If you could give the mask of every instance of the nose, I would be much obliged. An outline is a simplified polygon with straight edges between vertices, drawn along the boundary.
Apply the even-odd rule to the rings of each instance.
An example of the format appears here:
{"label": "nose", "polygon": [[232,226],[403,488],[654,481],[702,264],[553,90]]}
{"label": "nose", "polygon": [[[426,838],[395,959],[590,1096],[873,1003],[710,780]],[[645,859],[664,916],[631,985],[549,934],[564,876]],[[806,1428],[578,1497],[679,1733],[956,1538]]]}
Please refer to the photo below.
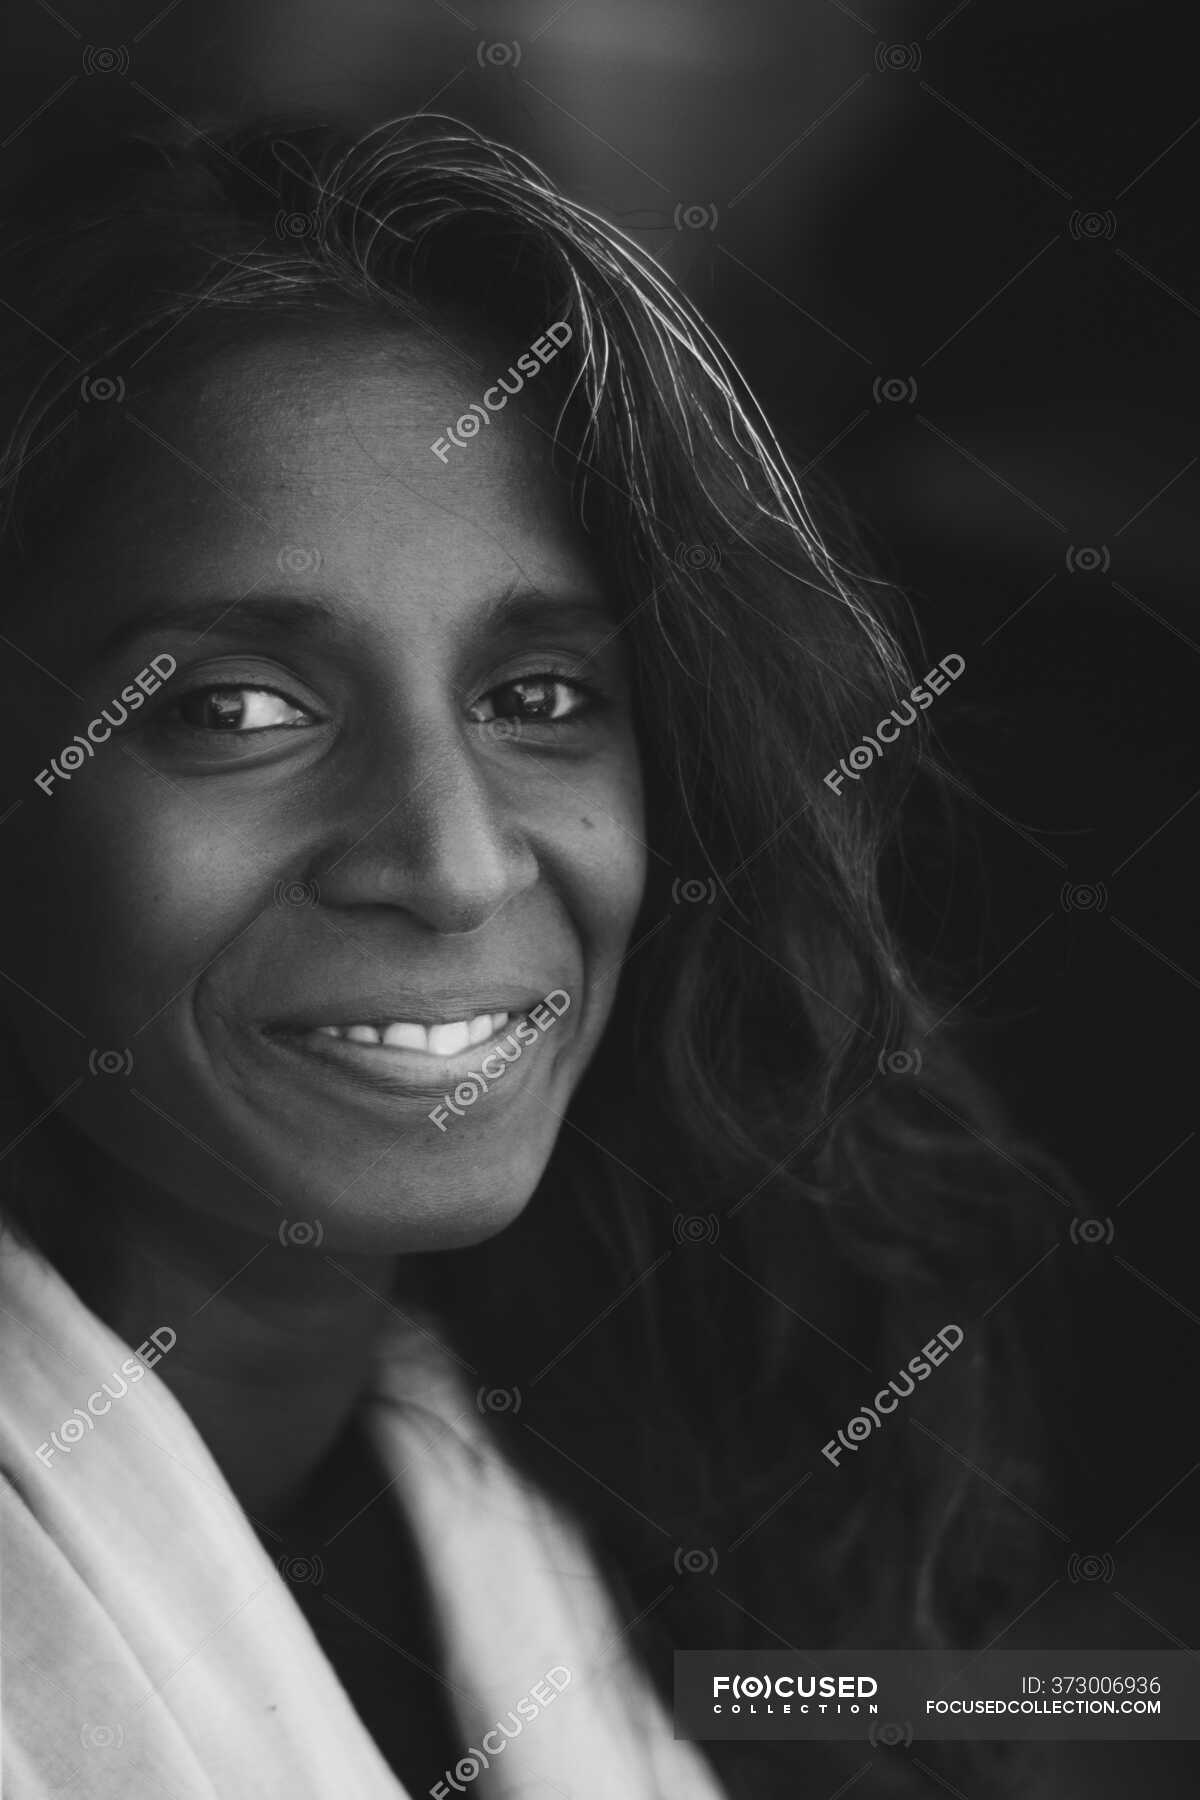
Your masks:
{"label": "nose", "polygon": [[323,856],[312,874],[322,904],[331,906],[388,906],[401,909],[435,932],[464,935],[478,930],[514,897],[537,881],[539,863],[506,793],[502,772],[487,768],[460,726],[454,721],[443,729],[410,736],[404,746],[380,746],[374,774],[353,780],[353,802],[342,808],[337,835],[342,846]]}

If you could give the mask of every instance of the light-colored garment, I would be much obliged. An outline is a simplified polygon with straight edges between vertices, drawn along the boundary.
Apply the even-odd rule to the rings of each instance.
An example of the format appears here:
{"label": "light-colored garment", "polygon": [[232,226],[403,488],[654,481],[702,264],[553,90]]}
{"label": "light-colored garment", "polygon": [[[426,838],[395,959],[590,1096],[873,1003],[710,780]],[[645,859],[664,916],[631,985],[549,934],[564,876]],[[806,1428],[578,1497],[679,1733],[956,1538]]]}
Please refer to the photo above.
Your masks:
{"label": "light-colored garment", "polygon": [[[404,1800],[405,1791],[376,1748],[291,1594],[184,1410],[154,1368],[129,1380],[130,1351],[45,1260],[6,1231],[0,1239],[0,1638],[3,1648],[3,1800],[262,1800]],[[578,1530],[515,1472],[486,1437],[472,1391],[435,1337],[399,1320],[383,1346],[362,1421],[394,1484],[384,1503],[402,1506],[431,1588],[451,1702],[462,1740],[454,1781],[471,1800],[720,1800],[720,1786],[696,1750],[673,1739],[668,1716],[629,1659],[620,1619]]]}

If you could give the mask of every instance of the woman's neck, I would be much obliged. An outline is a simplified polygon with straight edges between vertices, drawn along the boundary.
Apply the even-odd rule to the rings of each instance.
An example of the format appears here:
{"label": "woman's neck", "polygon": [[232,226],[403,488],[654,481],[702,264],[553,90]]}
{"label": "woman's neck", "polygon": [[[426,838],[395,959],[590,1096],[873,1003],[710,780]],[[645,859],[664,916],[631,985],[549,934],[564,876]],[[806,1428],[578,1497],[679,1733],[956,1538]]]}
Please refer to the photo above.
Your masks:
{"label": "woman's neck", "polygon": [[110,1166],[100,1168],[95,1152],[77,1142],[57,1154],[50,1184],[43,1142],[34,1239],[91,1310],[130,1346],[164,1325],[176,1339],[155,1369],[184,1408],[247,1514],[268,1525],[302,1497],[312,1474],[347,1422],[367,1377],[375,1344],[387,1324],[396,1257],[338,1252],[254,1235],[230,1223],[199,1214]]}

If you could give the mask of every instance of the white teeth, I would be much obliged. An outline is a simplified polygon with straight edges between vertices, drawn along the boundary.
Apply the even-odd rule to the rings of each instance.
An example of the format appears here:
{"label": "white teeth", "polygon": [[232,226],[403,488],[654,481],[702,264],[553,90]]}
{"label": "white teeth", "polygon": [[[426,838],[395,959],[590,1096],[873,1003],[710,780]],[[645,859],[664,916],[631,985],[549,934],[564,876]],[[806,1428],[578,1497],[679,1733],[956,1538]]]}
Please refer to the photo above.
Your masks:
{"label": "white teeth", "polygon": [[418,1023],[396,1023],[388,1026],[383,1034],[383,1042],[386,1046],[410,1050],[427,1051],[427,1029]]}
{"label": "white teeth", "polygon": [[416,1022],[396,1021],[381,1029],[370,1025],[318,1026],[314,1029],[321,1034],[358,1043],[383,1046],[445,1057],[457,1056],[465,1049],[482,1044],[508,1024],[511,1016],[507,1011],[481,1015],[468,1020],[449,1022],[428,1027]]}
{"label": "white teeth", "polygon": [[429,1031],[428,1045],[430,1053],[436,1056],[449,1057],[459,1054],[470,1045],[470,1026],[465,1021],[433,1026]]}

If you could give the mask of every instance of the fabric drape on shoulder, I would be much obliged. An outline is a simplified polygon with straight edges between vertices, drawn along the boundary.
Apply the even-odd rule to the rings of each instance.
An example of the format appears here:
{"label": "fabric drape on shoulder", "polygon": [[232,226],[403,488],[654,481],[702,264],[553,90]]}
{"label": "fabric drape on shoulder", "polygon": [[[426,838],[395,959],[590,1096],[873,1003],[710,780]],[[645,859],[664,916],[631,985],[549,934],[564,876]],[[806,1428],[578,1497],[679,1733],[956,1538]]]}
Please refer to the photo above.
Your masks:
{"label": "fabric drape on shoulder", "polygon": [[[0,1607],[5,1800],[49,1800],[63,1788],[75,1800],[402,1800],[406,1798],[188,1416],[155,1370],[121,1375],[132,1353],[37,1252],[6,1232],[0,1243]],[[474,1800],[518,1800],[539,1792],[575,1800],[721,1800],[721,1787],[694,1747],[674,1741],[665,1711],[623,1647],[623,1627],[580,1532],[508,1465],[486,1435],[472,1395],[431,1321],[395,1319],[384,1339],[361,1415],[412,1531],[429,1584],[461,1746],[457,1779]]]}

